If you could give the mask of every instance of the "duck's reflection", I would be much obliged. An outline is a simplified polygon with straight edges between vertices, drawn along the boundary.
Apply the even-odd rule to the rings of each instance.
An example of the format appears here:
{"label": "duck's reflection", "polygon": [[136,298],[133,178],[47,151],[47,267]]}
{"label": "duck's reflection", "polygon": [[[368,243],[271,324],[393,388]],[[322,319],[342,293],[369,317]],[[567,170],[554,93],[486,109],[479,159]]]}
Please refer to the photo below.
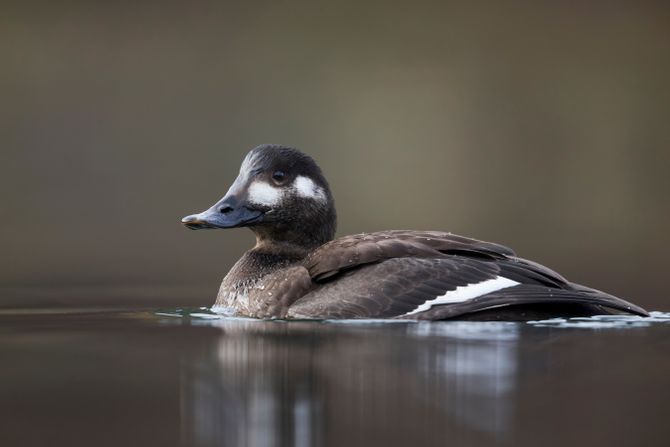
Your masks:
{"label": "duck's reflection", "polygon": [[362,445],[369,439],[394,445],[406,443],[421,445],[443,444],[448,433],[452,441],[465,437],[503,436],[513,416],[513,392],[515,387],[518,326],[512,323],[439,323],[369,324],[278,323],[232,320],[211,320],[203,323],[219,328],[221,333],[198,353],[186,353],[182,360],[181,410],[183,439],[186,444],[207,445],[298,446],[321,445]]}
{"label": "duck's reflection", "polygon": [[422,358],[419,374],[439,377],[447,388],[448,401],[443,403],[444,408],[463,422],[478,429],[501,434],[510,427],[513,406],[512,393],[516,384],[517,360],[516,351],[520,325],[513,323],[492,322],[486,323],[460,322],[453,322],[446,324],[421,323],[409,328],[415,335],[447,339],[448,343],[433,342],[432,349],[420,350]]}

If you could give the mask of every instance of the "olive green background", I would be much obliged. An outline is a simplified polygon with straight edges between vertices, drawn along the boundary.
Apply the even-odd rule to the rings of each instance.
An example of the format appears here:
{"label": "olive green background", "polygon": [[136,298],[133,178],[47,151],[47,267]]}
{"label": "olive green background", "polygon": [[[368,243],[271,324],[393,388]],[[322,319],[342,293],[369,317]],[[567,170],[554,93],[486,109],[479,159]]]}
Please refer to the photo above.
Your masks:
{"label": "olive green background", "polygon": [[224,194],[247,150],[261,143],[291,144],[313,155],[325,171],[337,200],[341,234],[393,228],[440,229],[511,245],[522,256],[542,262],[575,281],[606,290],[653,309],[669,310],[667,290],[670,164],[670,8],[666,2],[277,2],[3,2],[0,17],[0,188],[2,192],[0,306],[91,303],[211,304],[222,276],[254,239],[247,230],[190,232],[179,224],[181,216],[205,209]]}

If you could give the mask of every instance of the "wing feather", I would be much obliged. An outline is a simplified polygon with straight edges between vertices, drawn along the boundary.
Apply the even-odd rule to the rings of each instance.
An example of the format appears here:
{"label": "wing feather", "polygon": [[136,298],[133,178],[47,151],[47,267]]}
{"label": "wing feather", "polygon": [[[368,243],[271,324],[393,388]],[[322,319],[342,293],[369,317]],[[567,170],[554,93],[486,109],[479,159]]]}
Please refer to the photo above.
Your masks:
{"label": "wing feather", "polygon": [[348,314],[348,318],[387,318],[396,316],[412,311],[424,303],[459,287],[495,278],[499,269],[493,264],[486,264],[481,261],[458,257],[426,258],[404,258],[389,259],[379,263],[364,266],[352,273],[339,277],[337,281],[326,282],[294,303],[289,310],[289,316],[296,318],[318,315],[324,318],[334,318],[338,315]]}
{"label": "wing feather", "polygon": [[[395,318],[440,319],[457,318],[492,309],[539,304],[574,305],[594,308],[598,306],[646,316],[645,310],[608,294],[571,283],[554,271],[542,265],[517,257],[512,250],[504,246],[443,232],[398,230],[348,236],[327,243],[310,254],[299,271],[300,283],[296,290],[287,290],[286,297],[279,304],[283,315],[292,318]],[[496,279],[506,288],[489,292],[486,287],[477,288],[477,284]],[[474,287],[466,293],[449,295],[450,298],[436,299],[459,288]],[[458,295],[460,302],[450,301]]]}
{"label": "wing feather", "polygon": [[345,271],[365,265],[383,261],[388,259],[409,257],[422,258],[442,258],[448,255],[463,254],[472,256],[499,259],[515,255],[512,250],[504,246],[443,232],[427,231],[396,230],[390,231],[353,235],[334,240],[316,249],[305,262],[305,266],[315,281],[323,281]]}
{"label": "wing feather", "polygon": [[[643,309],[624,300],[593,289],[588,289],[589,293],[584,290],[573,290],[557,289],[535,284],[522,284],[513,288],[505,289],[475,298],[466,302],[440,306],[436,306],[425,312],[410,317],[414,319],[440,320],[457,318],[489,310],[543,304],[552,304],[556,310],[562,305],[579,304],[589,306],[597,306],[606,308],[594,313],[605,312],[609,309],[646,316],[647,312]],[[411,318],[400,316],[396,318]]]}

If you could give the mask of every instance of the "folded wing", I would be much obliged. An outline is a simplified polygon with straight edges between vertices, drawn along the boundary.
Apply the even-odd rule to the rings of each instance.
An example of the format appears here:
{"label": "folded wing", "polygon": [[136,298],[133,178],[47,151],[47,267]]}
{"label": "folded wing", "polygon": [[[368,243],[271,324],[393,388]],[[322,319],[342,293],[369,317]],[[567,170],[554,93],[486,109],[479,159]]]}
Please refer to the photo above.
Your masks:
{"label": "folded wing", "polygon": [[539,264],[516,257],[513,251],[503,246],[440,232],[391,231],[345,237],[322,246],[309,257],[305,266],[312,280],[310,291],[289,305],[287,317],[293,318],[375,318],[448,319],[500,308],[522,309],[528,306],[550,304],[554,306],[580,306],[594,313],[609,309],[616,311],[646,315],[644,310],[632,304],[608,294],[571,283],[555,272]]}

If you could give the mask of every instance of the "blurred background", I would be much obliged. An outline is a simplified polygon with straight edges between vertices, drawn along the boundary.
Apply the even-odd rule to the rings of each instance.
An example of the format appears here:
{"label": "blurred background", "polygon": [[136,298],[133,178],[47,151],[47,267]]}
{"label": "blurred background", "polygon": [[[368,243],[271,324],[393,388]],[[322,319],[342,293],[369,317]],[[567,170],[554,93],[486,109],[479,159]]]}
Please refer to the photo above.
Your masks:
{"label": "blurred background", "polygon": [[257,1],[233,2],[3,2],[0,17],[0,189],[2,193],[0,307],[97,304],[212,305],[221,278],[254,239],[248,230],[191,232],[180,225],[180,217],[207,208],[225,193],[247,151],[260,143],[295,145],[317,159],[330,182],[339,208],[339,234],[402,228],[445,230],[510,245],[522,256],[542,262],[575,281],[606,290],[654,310],[669,310],[670,299],[666,297],[670,175],[670,6],[665,2],[369,2]]}

